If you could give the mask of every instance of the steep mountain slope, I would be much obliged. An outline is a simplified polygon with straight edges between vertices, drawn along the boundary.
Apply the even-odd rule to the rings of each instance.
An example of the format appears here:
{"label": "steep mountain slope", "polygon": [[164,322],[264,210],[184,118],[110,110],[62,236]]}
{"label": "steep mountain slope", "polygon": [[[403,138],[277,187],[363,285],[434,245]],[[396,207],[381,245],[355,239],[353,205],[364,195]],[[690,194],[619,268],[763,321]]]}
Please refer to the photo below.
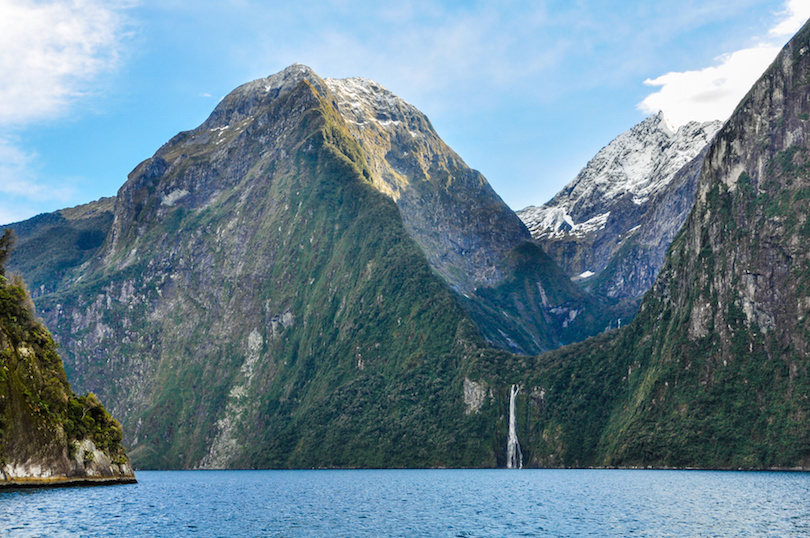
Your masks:
{"label": "steep mountain slope", "polygon": [[[494,345],[520,353],[536,353],[578,340],[602,330],[617,315],[606,301],[598,301],[570,283],[543,251],[527,244],[531,237],[524,225],[493,190],[481,173],[471,169],[436,134],[427,117],[414,107],[372,81],[360,77],[340,80],[329,79],[325,82],[350,132],[364,151],[374,185],[396,202],[407,230],[425,252],[431,265],[460,296],[485,338]],[[535,265],[531,272],[523,269]]]}
{"label": "steep mountain slope", "polygon": [[33,306],[20,280],[6,277],[4,265],[12,237],[7,231],[0,239],[0,486],[109,483],[134,481],[134,475],[121,443],[122,433],[120,425],[109,415],[94,395],[77,397],[71,390],[51,335],[34,317]]}
{"label": "steep mountain slope", "polygon": [[599,301],[571,284],[542,250],[529,245],[530,235],[520,220],[505,204],[479,172],[471,169],[436,134],[426,116],[414,107],[372,81],[360,77],[341,80],[329,79],[325,82],[350,132],[364,151],[374,185],[396,202],[407,230],[425,252],[431,265],[456,292],[488,342],[499,347],[523,354],[537,353],[582,339],[603,329],[618,315],[607,301]]}
{"label": "steep mountain slope", "polygon": [[519,219],[503,202],[480,173],[471,169],[438,137],[427,118],[414,107],[372,81],[358,78],[340,80],[325,79],[338,109],[353,136],[364,150],[375,186],[394,200],[400,209],[409,234],[419,243],[433,266],[454,289],[463,293],[470,293],[480,286],[495,286],[507,278],[509,271],[501,265],[509,250],[530,239],[530,235]]}
{"label": "steep mountain slope", "polygon": [[103,198],[95,202],[46,214],[39,215],[26,221],[0,227],[0,233],[6,229],[13,229],[17,238],[16,246],[7,264],[11,271],[24,275],[34,297],[54,291],[68,284],[62,280],[71,275],[72,270],[90,259],[102,245],[111,226],[115,202],[114,198]]}
{"label": "steep mountain slope", "polygon": [[[596,334],[626,312],[609,300],[599,299],[572,284],[541,249],[530,245],[530,235],[520,220],[493,191],[483,176],[470,168],[439,138],[423,113],[374,82],[364,79],[322,80],[306,66],[294,65],[278,75],[246,84],[229,95],[201,128],[209,134],[199,143],[219,146],[216,160],[239,158],[245,167],[252,156],[230,152],[226,156],[222,150],[242,140],[226,136],[235,130],[241,132],[252,121],[251,112],[262,99],[273,99],[289,91],[292,83],[301,78],[309,80],[337,111],[351,137],[360,145],[370,181],[377,189],[395,201],[408,234],[418,243],[432,267],[453,289],[486,340],[493,345],[523,354],[540,352]],[[104,200],[13,224],[21,239],[21,247],[9,264],[32,281],[35,296],[67,287],[84,273],[79,266],[95,255],[106,233],[114,229],[111,240],[115,242],[119,233],[112,223],[112,201]],[[226,181],[210,177],[194,196],[217,197]],[[168,208],[173,206],[189,190],[181,187],[160,195]],[[265,125],[254,125],[241,136],[264,136]],[[243,169],[227,173],[232,177],[244,173]],[[186,207],[191,199],[185,197],[180,204]],[[127,220],[115,226],[128,226]]]}
{"label": "steep mountain slope", "polygon": [[674,131],[661,112],[646,119],[615,139],[598,153],[568,186],[541,207],[530,206],[518,212],[534,237],[569,276],[581,279],[590,288],[607,296],[625,299],[636,299],[649,289],[662,264],[667,246],[683,223],[692,205],[704,148],[721,126],[721,122],[689,123]]}
{"label": "steep mountain slope", "polygon": [[544,397],[524,402],[532,453],[539,464],[743,468],[810,468],[810,355],[807,344],[810,337],[810,250],[806,247],[810,231],[810,39],[810,23],[791,40],[718,133],[706,155],[693,210],[671,246],[664,267],[633,322],[622,331],[541,356],[523,382]]}
{"label": "steep mountain slope", "polygon": [[469,357],[479,349],[479,336],[453,290],[435,273],[419,245],[410,237],[396,204],[375,186],[369,161],[339,113],[327,85],[306,67],[294,66],[277,75],[243,86],[225,98],[201,127],[178,135],[136,169],[118,193],[112,225],[104,244],[93,257],[62,281],[70,284],[36,299],[46,319],[55,326],[65,353],[69,376],[77,385],[97,392],[122,419],[134,463],[144,467],[489,466],[499,461],[487,425],[497,422],[497,416],[465,412],[463,382]]}
{"label": "steep mountain slope", "polygon": [[[790,42],[736,110],[708,152],[694,211],[675,243],[638,324],[652,329],[652,359],[646,367],[646,380],[631,379],[632,398],[627,409],[613,417],[610,429],[616,433],[609,445],[610,462],[626,464],[645,458],[676,466],[685,458],[728,466],[810,466],[810,432],[805,419],[810,411],[810,380],[808,347],[810,300],[810,254],[806,245],[810,230],[810,167],[808,118],[810,114],[810,26],[806,26]],[[661,434],[664,426],[673,439]]]}

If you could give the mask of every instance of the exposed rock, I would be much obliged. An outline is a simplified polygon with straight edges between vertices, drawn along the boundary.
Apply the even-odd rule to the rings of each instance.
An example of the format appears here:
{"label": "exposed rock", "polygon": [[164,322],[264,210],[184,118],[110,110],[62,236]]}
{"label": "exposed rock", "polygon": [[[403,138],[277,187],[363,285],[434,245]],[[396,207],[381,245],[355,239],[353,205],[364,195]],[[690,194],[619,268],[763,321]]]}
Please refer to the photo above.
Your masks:
{"label": "exposed rock", "polygon": [[13,278],[10,282],[5,276],[4,264],[9,245],[5,234],[0,242],[0,487],[134,482],[134,475],[121,443],[121,427],[106,411],[94,395],[78,397],[72,392],[50,333],[34,318],[33,306],[20,280]]}
{"label": "exposed rock", "polygon": [[484,382],[476,382],[472,381],[468,378],[465,378],[463,383],[465,410],[465,414],[478,413],[483,405],[487,395],[487,384]]}
{"label": "exposed rock", "polygon": [[615,139],[598,153],[568,186],[540,208],[531,206],[517,212],[534,237],[567,274],[597,292],[617,299],[638,299],[651,286],[663,262],[667,247],[684,222],[694,202],[697,181],[707,145],[722,124],[718,121],[703,123],[690,122],[675,131],[660,112],[646,119]]}

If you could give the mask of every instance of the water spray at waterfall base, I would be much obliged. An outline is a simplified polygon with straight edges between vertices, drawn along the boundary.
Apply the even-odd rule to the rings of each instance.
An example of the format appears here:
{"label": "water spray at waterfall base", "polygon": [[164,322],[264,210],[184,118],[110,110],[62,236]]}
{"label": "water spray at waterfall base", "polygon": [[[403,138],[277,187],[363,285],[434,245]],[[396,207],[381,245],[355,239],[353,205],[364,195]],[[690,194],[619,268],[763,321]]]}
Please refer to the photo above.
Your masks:
{"label": "water spray at waterfall base", "polygon": [[516,397],[520,390],[520,385],[512,385],[510,392],[509,412],[508,435],[506,455],[506,460],[507,468],[513,468],[522,469],[523,465],[522,454],[517,435],[516,412],[515,414],[516,401]]}

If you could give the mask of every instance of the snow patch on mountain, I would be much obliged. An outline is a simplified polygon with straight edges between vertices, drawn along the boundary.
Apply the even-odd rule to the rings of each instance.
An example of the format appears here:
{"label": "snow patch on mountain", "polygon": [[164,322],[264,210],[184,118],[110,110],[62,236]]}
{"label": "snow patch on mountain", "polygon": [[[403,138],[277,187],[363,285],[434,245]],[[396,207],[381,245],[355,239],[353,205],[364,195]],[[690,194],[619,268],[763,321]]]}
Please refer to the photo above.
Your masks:
{"label": "snow patch on mountain", "polygon": [[540,207],[530,206],[517,212],[535,239],[557,239],[571,234],[581,236],[604,228],[605,218],[619,205],[629,199],[636,207],[646,204],[670,182],[676,172],[693,159],[705,147],[722,125],[719,121],[702,123],[691,122],[675,130],[661,112],[649,117],[616,138],[596,154],[576,178],[550,201]]}

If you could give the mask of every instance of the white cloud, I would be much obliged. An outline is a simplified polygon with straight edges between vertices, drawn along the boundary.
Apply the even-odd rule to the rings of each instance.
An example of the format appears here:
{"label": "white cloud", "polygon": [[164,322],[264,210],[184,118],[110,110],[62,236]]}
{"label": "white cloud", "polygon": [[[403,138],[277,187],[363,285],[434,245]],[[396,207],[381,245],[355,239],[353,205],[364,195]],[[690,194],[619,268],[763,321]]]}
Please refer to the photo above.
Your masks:
{"label": "white cloud", "polygon": [[776,37],[791,36],[797,32],[810,17],[810,2],[807,0],[788,0],[785,10],[779,15],[785,18],[769,31],[769,36]]}
{"label": "white cloud", "polygon": [[716,65],[693,71],[671,72],[656,78],[644,80],[644,85],[660,87],[658,91],[647,96],[636,108],[646,113],[653,113],[662,110],[672,124],[679,126],[691,121],[726,120],[736,106],[781,50],[784,40],[777,39],[792,36],[810,16],[810,2],[806,0],[788,0],[776,24],[769,32],[770,40],[754,47],[744,49],[717,57]]}
{"label": "white cloud", "polygon": [[672,125],[679,126],[691,121],[725,120],[779,52],[780,48],[772,46],[762,46],[754,48],[744,49],[718,58],[718,65],[694,71],[668,73],[655,79],[643,81],[645,85],[661,87],[661,89],[645,98],[637,107],[645,113],[654,113],[661,109]]}
{"label": "white cloud", "polygon": [[35,168],[36,154],[28,153],[21,149],[16,142],[8,139],[0,138],[0,186],[0,192],[7,198],[20,198],[38,202],[53,200],[67,201],[74,192],[70,187],[55,187],[51,185],[44,185],[37,181]]}
{"label": "white cloud", "polygon": [[[126,0],[0,0],[0,127],[7,133],[22,129],[37,121],[63,116],[80,96],[87,95],[100,74],[113,70],[118,64],[124,20],[119,10],[130,6]],[[38,212],[43,203],[66,202],[76,193],[71,187],[46,185],[39,176],[37,169],[38,155],[21,147],[19,139],[7,134],[0,138],[0,223],[26,218]]]}
{"label": "white cloud", "polygon": [[87,92],[88,83],[101,73],[112,69],[117,65],[122,18],[111,3],[98,0],[79,0],[36,2],[23,0],[0,0],[0,124],[14,126],[64,113],[74,98]]}

